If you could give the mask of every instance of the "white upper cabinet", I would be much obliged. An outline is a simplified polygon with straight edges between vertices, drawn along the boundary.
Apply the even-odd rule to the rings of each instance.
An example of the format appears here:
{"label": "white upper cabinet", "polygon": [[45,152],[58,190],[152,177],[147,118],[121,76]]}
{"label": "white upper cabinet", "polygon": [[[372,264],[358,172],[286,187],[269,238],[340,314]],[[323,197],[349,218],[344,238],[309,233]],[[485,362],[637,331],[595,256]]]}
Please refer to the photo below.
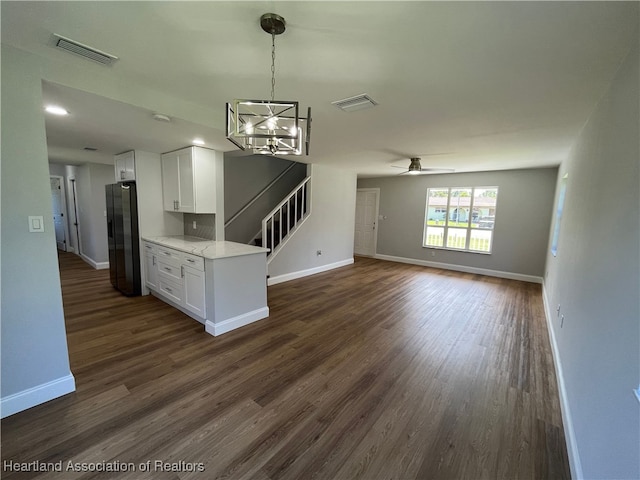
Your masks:
{"label": "white upper cabinet", "polygon": [[115,178],[116,182],[135,181],[135,151],[129,151],[114,156],[115,170]]}
{"label": "white upper cabinet", "polygon": [[190,213],[216,214],[216,156],[222,154],[212,150],[193,146],[176,151],[167,153],[162,155],[163,202],[165,210]]}
{"label": "white upper cabinet", "polygon": [[179,211],[180,188],[179,187],[178,152],[171,152],[162,155],[162,189],[164,210],[173,211]]}

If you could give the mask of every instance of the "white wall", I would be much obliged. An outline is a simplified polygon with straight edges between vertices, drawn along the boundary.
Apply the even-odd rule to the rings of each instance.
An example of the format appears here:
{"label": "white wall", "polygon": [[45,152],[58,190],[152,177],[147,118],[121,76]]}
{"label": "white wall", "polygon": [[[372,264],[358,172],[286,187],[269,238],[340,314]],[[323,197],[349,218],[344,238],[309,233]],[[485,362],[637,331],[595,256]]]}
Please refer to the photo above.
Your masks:
{"label": "white wall", "polygon": [[163,208],[162,183],[161,156],[158,154],[135,150],[136,185],[138,202],[139,232],[140,236],[182,235],[184,229],[182,213],[166,212]]}
{"label": "white wall", "polygon": [[[1,404],[3,417],[74,390],[75,384],[69,365],[51,204],[46,140],[41,95],[41,74],[38,64],[32,57],[20,54],[15,50],[2,46],[1,111],[2,129],[1,200],[1,326]],[[44,217],[45,233],[29,233],[27,217],[31,215],[40,215]]]}
{"label": "white wall", "polygon": [[[574,477],[594,479],[640,479],[640,406],[631,390],[640,385],[640,216],[639,79],[638,48],[636,44],[587,123],[569,157],[561,166],[558,179],[568,173],[566,196],[556,257],[547,254],[545,289],[550,327],[555,345],[556,367],[560,371],[565,429],[570,441]],[[564,325],[555,310],[559,304],[564,317]]]}
{"label": "white wall", "polygon": [[[113,165],[95,164],[86,164],[78,166],[67,166],[66,171],[67,178],[72,176],[76,181],[76,194],[78,214],[78,221],[80,229],[80,248],[83,259],[93,266],[103,268],[108,267],[108,251],[106,217],[106,202],[105,185],[114,183],[114,169]],[[72,198],[69,204],[72,209],[73,203]],[[74,220],[72,211],[69,219]]]}
{"label": "white wall", "polygon": [[[2,371],[2,415],[40,403],[73,390],[75,386],[69,367],[51,204],[47,153],[41,85],[43,79],[202,124],[216,126],[222,123],[214,109],[171,97],[162,92],[155,91],[144,84],[136,85],[125,83],[116,71],[75,58],[46,59],[6,45],[2,45],[2,241]],[[45,234],[29,234],[26,229],[28,215],[42,215],[45,220]],[[97,241],[87,246],[88,254],[97,256],[104,251]],[[93,215],[88,222],[98,221]]]}
{"label": "white wall", "polygon": [[[82,206],[84,216],[83,223],[89,225],[91,234],[89,239],[83,236],[83,240],[88,247],[84,250],[85,255],[98,264],[103,264],[108,261],[108,247],[106,209],[106,198],[105,185],[114,183],[114,169],[113,165],[94,164],[87,164],[90,179],[89,204]],[[80,185],[81,190],[86,186]]]}
{"label": "white wall", "polygon": [[[542,281],[557,172],[555,168],[411,176],[399,176],[358,180],[358,188],[380,188],[380,214],[387,217],[378,222],[377,254],[414,260],[418,262],[436,262],[440,264],[513,274],[518,278]],[[490,255],[428,248],[422,247],[427,188],[433,187],[471,187],[476,186],[499,186],[492,253]]]}
{"label": "white wall", "polygon": [[[318,165],[311,165],[311,183],[312,213],[281,251],[270,263],[268,269],[271,284],[315,273],[353,262],[353,249],[355,222],[356,174],[333,167]],[[317,255],[317,250],[322,250],[322,255]]]}

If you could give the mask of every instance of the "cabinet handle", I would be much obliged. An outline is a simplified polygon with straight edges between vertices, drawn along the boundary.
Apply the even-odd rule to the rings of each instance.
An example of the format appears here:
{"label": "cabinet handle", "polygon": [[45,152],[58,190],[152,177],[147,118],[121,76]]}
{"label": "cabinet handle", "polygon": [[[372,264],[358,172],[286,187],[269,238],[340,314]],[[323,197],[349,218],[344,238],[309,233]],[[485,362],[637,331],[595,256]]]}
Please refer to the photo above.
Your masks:
{"label": "cabinet handle", "polygon": [[196,262],[192,259],[187,259],[187,261],[191,263],[195,263]]}
{"label": "cabinet handle", "polygon": [[162,253],[167,256],[171,256],[171,253],[169,252],[163,251]]}
{"label": "cabinet handle", "polygon": [[152,266],[155,266],[156,264],[156,258],[154,254],[152,257]]}
{"label": "cabinet handle", "polygon": [[165,270],[169,272],[171,272],[171,268],[167,267],[164,267]]}
{"label": "cabinet handle", "polygon": [[181,266],[181,277],[184,278],[184,266]]}
{"label": "cabinet handle", "polygon": [[179,210],[179,202],[178,200],[174,200],[174,210]]}
{"label": "cabinet handle", "polygon": [[172,289],[169,287],[165,287],[165,290],[171,293],[172,293]]}

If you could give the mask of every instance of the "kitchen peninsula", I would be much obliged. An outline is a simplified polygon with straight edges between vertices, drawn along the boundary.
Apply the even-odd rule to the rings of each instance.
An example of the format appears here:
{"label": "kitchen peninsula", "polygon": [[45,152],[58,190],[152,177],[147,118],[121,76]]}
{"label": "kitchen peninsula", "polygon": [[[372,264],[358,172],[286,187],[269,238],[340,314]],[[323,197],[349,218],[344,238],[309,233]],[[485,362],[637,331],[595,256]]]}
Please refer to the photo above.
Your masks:
{"label": "kitchen peninsula", "polygon": [[159,298],[204,324],[206,332],[216,336],[267,317],[270,313],[267,304],[266,281],[267,274],[266,257],[268,249],[229,241],[214,241],[188,236],[158,236],[143,238],[145,285]]}

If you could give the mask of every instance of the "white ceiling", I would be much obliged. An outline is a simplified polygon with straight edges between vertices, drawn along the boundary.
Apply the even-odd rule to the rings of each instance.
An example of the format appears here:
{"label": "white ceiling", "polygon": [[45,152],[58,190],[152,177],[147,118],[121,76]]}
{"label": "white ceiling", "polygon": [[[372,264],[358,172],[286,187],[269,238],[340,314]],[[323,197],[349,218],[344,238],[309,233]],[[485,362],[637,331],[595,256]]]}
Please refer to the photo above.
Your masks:
{"label": "white ceiling", "polygon": [[[109,161],[112,154],[133,148],[158,152],[181,148],[197,136],[205,137],[208,146],[228,151],[236,148],[224,138],[224,104],[234,98],[267,98],[270,93],[270,38],[258,26],[260,14],[274,11],[287,19],[287,31],[276,39],[276,97],[313,107],[311,155],[298,160],[353,169],[361,176],[397,175],[391,163],[409,164],[408,157],[423,156],[422,167],[447,167],[467,171],[554,166],[562,160],[638,34],[639,2],[272,2],[1,2],[2,42],[63,64],[84,65],[93,63],[47,45],[53,32],[120,57],[113,67],[101,67],[105,80],[142,86],[198,108],[200,114],[181,121],[165,109],[161,112],[174,117],[170,125],[151,120],[155,105],[151,95],[140,95],[134,106],[48,82],[43,83],[44,100],[64,104],[73,114],[65,118],[47,116],[46,125],[51,161]],[[375,108],[348,113],[337,110],[330,102],[365,92],[380,104]],[[201,125],[192,122],[204,111],[211,113]],[[84,146],[99,148],[95,153],[83,151]]]}

